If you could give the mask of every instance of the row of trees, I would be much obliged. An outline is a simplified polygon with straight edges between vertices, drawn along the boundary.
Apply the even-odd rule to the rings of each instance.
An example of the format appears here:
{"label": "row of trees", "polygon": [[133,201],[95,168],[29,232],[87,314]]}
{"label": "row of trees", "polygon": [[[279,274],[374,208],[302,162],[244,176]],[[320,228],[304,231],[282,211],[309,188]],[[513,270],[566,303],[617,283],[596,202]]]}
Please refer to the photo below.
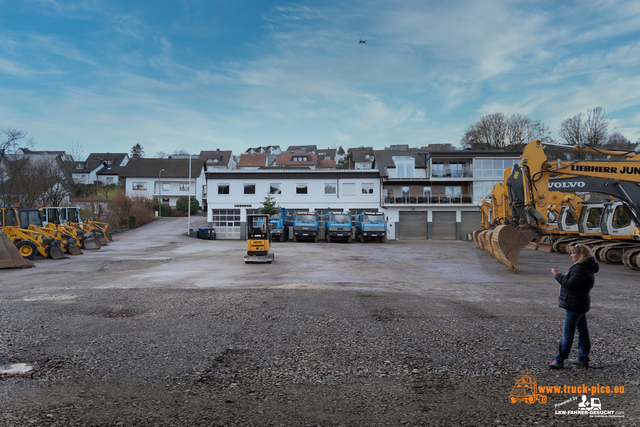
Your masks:
{"label": "row of trees", "polygon": [[[556,142],[568,145],[572,145],[614,148],[630,148],[631,142],[618,130],[609,131],[611,120],[603,107],[596,107],[588,110],[586,114],[581,112],[561,122],[557,133],[560,141],[554,141],[548,128],[541,120],[535,121],[521,114],[516,114],[509,116],[502,113],[485,114],[475,123],[468,128],[461,140],[462,145],[471,149],[484,150],[522,151],[525,145],[531,141],[538,139],[546,142]],[[573,153],[575,157],[584,157],[586,153]],[[551,147],[549,151],[554,151]]]}

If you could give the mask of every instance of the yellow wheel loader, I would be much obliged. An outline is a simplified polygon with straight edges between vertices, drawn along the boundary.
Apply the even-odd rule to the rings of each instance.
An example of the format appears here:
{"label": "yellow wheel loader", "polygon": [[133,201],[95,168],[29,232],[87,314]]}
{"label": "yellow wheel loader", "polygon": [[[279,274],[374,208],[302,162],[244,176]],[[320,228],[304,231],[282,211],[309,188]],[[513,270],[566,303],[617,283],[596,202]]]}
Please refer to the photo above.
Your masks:
{"label": "yellow wheel loader", "polygon": [[[521,157],[520,165],[514,165],[508,177],[505,181],[511,214],[508,222],[513,225],[498,225],[492,233],[490,240],[491,251],[496,259],[516,274],[520,251],[531,242],[539,242],[547,231],[547,210],[550,203],[549,197],[552,191],[566,188],[564,184],[550,187],[550,177],[556,175],[585,179],[589,178],[599,180],[601,191],[619,198],[627,203],[631,210],[635,224],[640,225],[640,198],[628,194],[631,187],[625,188],[621,183],[640,183],[640,154],[631,151],[573,147],[577,151],[585,151],[617,156],[625,158],[620,160],[612,159],[601,161],[582,160],[567,162],[558,161],[555,166],[547,160],[543,150],[541,141],[535,140],[526,146]],[[577,184],[572,191],[587,191]]]}
{"label": "yellow wheel loader", "polygon": [[255,214],[253,215],[247,215],[247,254],[244,258],[245,263],[271,263],[274,259],[274,255],[271,251],[271,233],[269,225],[269,215],[263,214]]}
{"label": "yellow wheel loader", "polygon": [[[92,250],[100,249],[101,246],[94,233],[86,231],[80,227],[75,227],[71,225],[67,225],[68,211],[66,210],[72,208],[43,207],[42,210],[44,223],[46,228],[54,229],[66,234],[68,234],[75,238],[79,247],[83,249]],[[72,210],[70,214],[74,214]]]}
{"label": "yellow wheel loader", "polygon": [[65,253],[73,255],[83,254],[77,245],[77,240],[72,235],[53,228],[47,228],[43,226],[41,209],[18,209],[19,220],[21,228],[38,232],[49,238],[60,240],[63,251]]}
{"label": "yellow wheel loader", "polygon": [[11,241],[25,259],[32,260],[38,253],[45,257],[56,259],[60,259],[65,258],[61,245],[60,240],[48,236],[40,232],[21,229],[16,207],[5,207],[0,208],[1,214],[0,227],[4,233]]}

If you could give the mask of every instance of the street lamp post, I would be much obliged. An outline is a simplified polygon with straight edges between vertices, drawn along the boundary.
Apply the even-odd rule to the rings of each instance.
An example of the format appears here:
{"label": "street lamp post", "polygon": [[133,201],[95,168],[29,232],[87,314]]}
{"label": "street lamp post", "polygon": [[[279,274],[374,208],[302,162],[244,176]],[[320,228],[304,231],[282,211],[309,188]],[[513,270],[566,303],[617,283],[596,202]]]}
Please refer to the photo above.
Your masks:
{"label": "street lamp post", "polygon": [[159,172],[159,193],[158,200],[159,216],[162,217],[162,208],[161,206],[162,202],[161,193],[162,189],[161,178],[161,173],[165,170],[163,169],[162,168]]}

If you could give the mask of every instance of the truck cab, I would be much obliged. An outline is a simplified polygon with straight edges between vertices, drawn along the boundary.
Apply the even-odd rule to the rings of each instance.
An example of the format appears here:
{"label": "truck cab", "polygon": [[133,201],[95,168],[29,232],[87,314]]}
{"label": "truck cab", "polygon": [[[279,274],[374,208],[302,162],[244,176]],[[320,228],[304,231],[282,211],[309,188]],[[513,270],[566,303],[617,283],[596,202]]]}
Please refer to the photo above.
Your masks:
{"label": "truck cab", "polygon": [[318,242],[319,222],[318,214],[311,212],[295,212],[293,220],[293,241],[296,242],[299,240],[311,240],[315,242]]}
{"label": "truck cab", "polygon": [[279,208],[279,211],[270,217],[269,226],[271,230],[272,240],[278,240],[282,242],[288,239],[289,235],[289,229],[291,225],[291,217],[286,212],[286,208]]}
{"label": "truck cab", "polygon": [[353,233],[352,230],[352,217],[350,212],[341,211],[343,212],[329,212],[326,214],[325,229],[325,241],[330,242],[333,240],[346,240],[348,244],[351,242]]}
{"label": "truck cab", "polygon": [[386,228],[385,214],[377,212],[365,212],[358,215],[354,218],[355,236],[363,243],[368,240],[377,241],[384,243],[386,240]]}

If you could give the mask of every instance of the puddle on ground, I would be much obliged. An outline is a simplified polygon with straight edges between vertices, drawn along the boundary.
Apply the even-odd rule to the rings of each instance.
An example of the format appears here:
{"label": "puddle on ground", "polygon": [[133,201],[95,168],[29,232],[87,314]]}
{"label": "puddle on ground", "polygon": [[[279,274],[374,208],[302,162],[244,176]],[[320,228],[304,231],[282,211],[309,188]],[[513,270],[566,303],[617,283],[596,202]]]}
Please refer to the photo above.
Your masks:
{"label": "puddle on ground", "polygon": [[11,375],[19,374],[23,374],[33,370],[33,365],[22,363],[16,363],[18,364],[4,365],[0,365],[0,375],[6,374]]}

